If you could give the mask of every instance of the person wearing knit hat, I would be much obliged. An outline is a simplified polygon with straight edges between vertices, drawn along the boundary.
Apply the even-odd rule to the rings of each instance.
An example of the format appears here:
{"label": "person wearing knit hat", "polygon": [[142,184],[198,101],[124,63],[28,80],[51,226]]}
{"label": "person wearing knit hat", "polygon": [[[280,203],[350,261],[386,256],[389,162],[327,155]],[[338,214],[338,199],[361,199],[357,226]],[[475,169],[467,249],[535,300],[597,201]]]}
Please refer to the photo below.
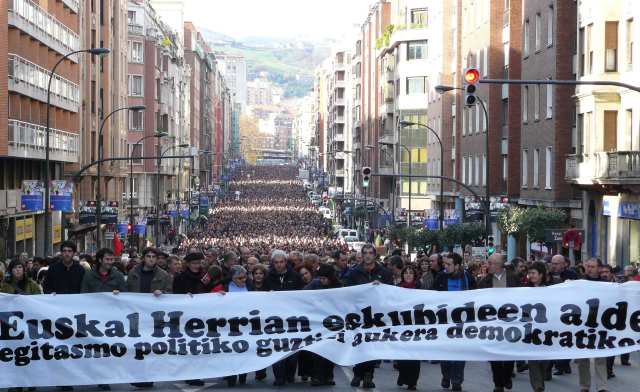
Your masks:
{"label": "person wearing knit hat", "polygon": [[5,281],[0,280],[0,293],[12,294],[27,295],[42,294],[42,289],[39,284],[27,276],[26,263],[20,259],[16,259],[11,262],[8,267],[6,272],[7,278]]}

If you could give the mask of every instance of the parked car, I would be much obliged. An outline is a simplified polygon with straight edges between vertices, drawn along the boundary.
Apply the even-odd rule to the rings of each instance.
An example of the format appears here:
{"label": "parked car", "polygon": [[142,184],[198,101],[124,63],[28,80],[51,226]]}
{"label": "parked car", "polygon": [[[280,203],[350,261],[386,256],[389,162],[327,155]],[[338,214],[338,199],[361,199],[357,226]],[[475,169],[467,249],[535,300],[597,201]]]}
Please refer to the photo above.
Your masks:
{"label": "parked car", "polygon": [[358,237],[358,233],[357,230],[351,229],[341,229],[340,231],[339,229],[338,236],[339,238],[354,237],[355,237],[357,241]]}

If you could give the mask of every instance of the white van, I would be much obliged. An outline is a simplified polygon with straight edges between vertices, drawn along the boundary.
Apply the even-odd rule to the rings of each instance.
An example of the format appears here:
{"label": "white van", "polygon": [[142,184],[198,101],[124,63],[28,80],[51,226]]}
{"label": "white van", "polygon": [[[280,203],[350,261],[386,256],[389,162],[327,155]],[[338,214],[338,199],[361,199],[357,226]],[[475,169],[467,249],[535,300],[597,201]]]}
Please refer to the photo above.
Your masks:
{"label": "white van", "polygon": [[325,219],[333,219],[333,217],[332,213],[330,209],[326,207],[320,207],[319,210],[319,212],[323,215]]}
{"label": "white van", "polygon": [[351,237],[356,237],[356,239],[358,238],[358,234],[357,230],[351,229],[340,229],[338,233],[338,237],[340,238]]}

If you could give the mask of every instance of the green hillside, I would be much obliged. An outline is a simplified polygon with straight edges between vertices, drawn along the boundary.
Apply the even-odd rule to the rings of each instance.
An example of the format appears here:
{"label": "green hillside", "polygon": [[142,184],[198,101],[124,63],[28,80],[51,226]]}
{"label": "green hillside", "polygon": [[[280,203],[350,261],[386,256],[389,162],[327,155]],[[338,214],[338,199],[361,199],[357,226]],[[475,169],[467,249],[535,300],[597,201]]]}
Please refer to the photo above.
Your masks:
{"label": "green hillside", "polygon": [[283,88],[285,97],[303,97],[313,88],[313,70],[329,53],[328,49],[315,47],[308,45],[302,45],[283,47],[258,47],[245,45],[235,42],[230,45],[214,46],[215,50],[244,56],[247,60],[248,80],[253,80],[262,72],[267,72],[270,80]]}

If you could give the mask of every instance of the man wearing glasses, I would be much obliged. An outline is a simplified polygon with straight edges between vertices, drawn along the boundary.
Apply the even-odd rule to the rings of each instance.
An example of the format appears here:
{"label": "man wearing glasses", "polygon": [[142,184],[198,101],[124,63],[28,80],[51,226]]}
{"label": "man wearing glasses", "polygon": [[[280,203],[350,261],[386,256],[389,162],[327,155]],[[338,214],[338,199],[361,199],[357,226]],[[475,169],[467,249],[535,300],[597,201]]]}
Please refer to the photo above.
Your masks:
{"label": "man wearing glasses", "polygon": [[[363,261],[347,272],[344,279],[347,286],[352,286],[371,283],[377,284],[381,283],[390,285],[393,284],[393,273],[376,261],[376,250],[372,244],[364,244],[361,250]],[[353,370],[354,376],[350,385],[353,387],[359,387],[362,382],[362,388],[375,388],[373,381],[373,377],[376,361],[367,361],[356,365]]]}

